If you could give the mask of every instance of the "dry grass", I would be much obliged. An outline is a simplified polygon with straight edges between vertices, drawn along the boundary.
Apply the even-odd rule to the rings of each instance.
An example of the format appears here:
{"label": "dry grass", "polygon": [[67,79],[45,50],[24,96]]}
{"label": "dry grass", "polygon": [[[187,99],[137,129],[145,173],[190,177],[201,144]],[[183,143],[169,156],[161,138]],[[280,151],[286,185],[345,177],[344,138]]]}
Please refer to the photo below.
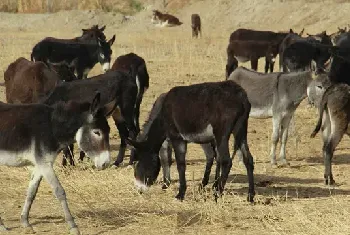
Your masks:
{"label": "dry grass", "polygon": [[[350,234],[349,204],[350,186],[348,180],[350,176],[348,150],[349,139],[345,137],[336,152],[333,170],[338,186],[334,188],[323,186],[323,165],[321,157],[321,138],[310,139],[309,136],[316,122],[316,109],[308,109],[304,101],[296,113],[296,135],[290,138],[287,148],[287,157],[291,162],[291,167],[272,169],[269,164],[269,153],[271,130],[271,119],[263,120],[250,119],[248,136],[250,148],[255,160],[255,182],[270,181],[268,187],[257,187],[256,205],[250,205],[246,202],[247,188],[246,170],[234,160],[224,197],[215,204],[209,186],[207,192],[199,193],[196,188],[204,172],[204,155],[198,145],[189,144],[187,172],[188,188],[185,201],[181,203],[174,200],[178,187],[176,166],[172,167],[172,175],[174,182],[169,190],[163,192],[157,184],[148,192],[140,196],[133,188],[133,171],[125,167],[97,172],[91,169],[90,163],[85,162],[74,168],[63,169],[60,165],[61,155],[55,166],[58,176],[66,190],[71,209],[83,234],[246,234]],[[150,88],[147,92],[141,108],[141,122],[145,119],[156,97],[174,86],[223,80],[226,56],[225,51],[229,33],[212,18],[225,7],[226,1],[221,1],[219,5],[213,7],[214,13],[203,16],[205,24],[204,38],[197,40],[190,40],[190,27],[186,24],[177,28],[155,28],[142,21],[149,13],[139,16],[134,23],[123,25],[107,25],[107,36],[117,33],[117,40],[113,48],[113,58],[125,53],[132,51],[145,58],[150,75]],[[20,56],[28,57],[33,45],[45,36],[68,38],[80,34],[78,30],[85,21],[70,21],[69,26],[60,23],[60,15],[54,15],[43,23],[58,21],[54,28],[48,28],[49,32],[41,30],[43,25],[19,28],[1,24],[0,39],[0,74],[8,64]],[[11,229],[7,234],[21,234],[19,218],[30,174],[27,169],[0,166],[0,215]],[[38,234],[66,234],[67,228],[60,206],[46,182],[43,182],[31,212],[31,221]],[[239,11],[240,17],[250,21],[249,27],[283,30],[295,21],[281,20],[279,25],[271,17],[271,23],[267,23],[263,26],[259,24],[261,12],[244,13]],[[314,19],[309,21],[306,30],[311,33],[323,30],[319,15],[309,15]],[[112,155],[116,157],[119,141],[115,127],[110,123],[112,127]],[[22,17],[29,21],[39,16],[31,15],[14,17],[0,14],[0,18],[5,17],[11,20],[13,25],[17,25],[16,19]],[[338,15],[331,12],[335,17],[325,21],[335,29]],[[183,17],[187,17],[193,6],[178,13]],[[100,73],[100,65],[96,65],[91,75]],[[282,8],[270,10],[276,14],[283,14]],[[0,98],[4,102],[4,89],[0,88]],[[199,11],[209,12],[204,4]],[[296,28],[302,28],[303,24],[294,23]],[[237,27],[238,23],[226,26],[232,28]],[[258,70],[263,71],[262,59]],[[283,8],[297,8],[295,4]],[[223,18],[227,22],[232,18]]]}
{"label": "dry grass", "polygon": [[128,13],[136,13],[142,9],[142,3],[138,0],[2,0],[0,3],[0,11],[8,12],[31,13],[37,13],[56,12],[64,10],[87,10],[98,9],[106,11],[110,11]]}

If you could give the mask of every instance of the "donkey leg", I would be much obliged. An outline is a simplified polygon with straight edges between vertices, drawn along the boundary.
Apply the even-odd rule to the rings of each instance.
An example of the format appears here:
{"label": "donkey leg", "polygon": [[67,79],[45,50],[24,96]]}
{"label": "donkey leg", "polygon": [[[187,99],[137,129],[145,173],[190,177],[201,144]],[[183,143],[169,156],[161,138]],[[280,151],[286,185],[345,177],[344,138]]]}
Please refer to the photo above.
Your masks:
{"label": "donkey leg", "polygon": [[205,187],[208,184],[211,171],[212,166],[215,158],[216,158],[215,146],[212,145],[214,144],[202,144],[201,146],[205,154],[206,158],[206,165],[204,175],[202,180],[201,187]]}
{"label": "donkey leg", "polygon": [[184,198],[187,186],[186,183],[186,179],[185,175],[186,167],[185,157],[187,150],[187,144],[185,141],[181,140],[171,140],[174,149],[176,162],[179,175],[179,181],[180,185],[178,194],[176,195],[176,199],[182,201]]}
{"label": "donkey leg", "polygon": [[67,160],[69,161],[70,165],[75,166],[74,159],[74,152],[73,154],[74,149],[74,145],[72,144],[67,147],[63,149],[63,153],[62,166],[66,166],[67,164]]}
{"label": "donkey leg", "polygon": [[270,63],[266,57],[265,58],[265,73],[268,73],[269,68],[270,64]]}
{"label": "donkey leg", "polygon": [[288,161],[286,159],[286,143],[287,145],[289,127],[291,119],[293,116],[293,112],[292,114],[284,116],[282,119],[281,124],[281,140],[280,157],[281,162],[283,166],[285,166],[289,165]]}
{"label": "donkey leg", "polygon": [[254,202],[255,191],[254,186],[254,173],[253,175],[254,167],[254,161],[249,149],[246,138],[245,140],[242,141],[240,148],[242,152],[243,156],[243,160],[247,170],[248,180],[249,185],[247,201],[252,202]]}
{"label": "donkey leg", "polygon": [[167,189],[170,185],[171,181],[170,174],[170,168],[172,159],[171,158],[172,152],[172,148],[168,140],[165,140],[163,143],[159,153],[160,157],[161,164],[163,172],[163,182],[162,189]]}
{"label": "donkey leg", "polygon": [[52,188],[54,193],[56,197],[60,202],[64,211],[65,219],[69,227],[70,231],[70,233],[76,235],[80,234],[79,230],[69,209],[66,197],[66,195],[65,191],[59,181],[57,177],[51,164],[45,164],[38,166],[39,170],[40,171],[42,175]]}
{"label": "donkey leg", "polygon": [[333,130],[336,131],[332,133],[328,140],[324,143],[323,148],[324,161],[325,169],[324,177],[326,186],[327,185],[334,185],[335,183],[332,172],[332,163],[331,163],[335,149],[341,140],[343,135],[343,131]]}
{"label": "donkey leg", "polygon": [[126,147],[127,145],[125,139],[128,135],[128,131],[125,125],[121,123],[117,122],[116,123],[117,129],[118,129],[121,140],[120,139],[120,144],[119,153],[118,153],[116,161],[114,162],[114,166],[118,167],[123,161],[125,156]]}
{"label": "donkey leg", "polygon": [[254,58],[252,58],[251,61],[251,68],[256,71],[257,71],[258,67],[258,59]]}
{"label": "donkey leg", "polygon": [[279,139],[280,125],[281,121],[281,117],[278,115],[274,115],[272,119],[273,123],[272,143],[271,148],[270,155],[271,161],[271,165],[276,165],[276,149]]}
{"label": "donkey leg", "polygon": [[74,157],[74,144],[70,144],[72,145],[69,145],[69,149],[70,153],[69,158],[69,162],[71,166],[75,166]]}
{"label": "donkey leg", "polygon": [[273,67],[275,67],[275,62],[271,62],[273,63],[270,63],[270,73],[273,73]]}
{"label": "donkey leg", "polygon": [[219,190],[220,194],[222,194],[230,171],[232,166],[232,160],[230,157],[228,142],[229,142],[229,135],[228,137],[224,137],[221,143],[218,147],[218,157],[220,162],[221,168],[221,173],[218,190]]}
{"label": "donkey leg", "polygon": [[40,183],[42,179],[42,176],[38,168],[35,168],[32,173],[31,179],[28,187],[26,199],[22,210],[21,217],[21,223],[23,227],[28,231],[25,232],[34,232],[33,229],[28,220],[29,214],[32,204],[35,199]]}

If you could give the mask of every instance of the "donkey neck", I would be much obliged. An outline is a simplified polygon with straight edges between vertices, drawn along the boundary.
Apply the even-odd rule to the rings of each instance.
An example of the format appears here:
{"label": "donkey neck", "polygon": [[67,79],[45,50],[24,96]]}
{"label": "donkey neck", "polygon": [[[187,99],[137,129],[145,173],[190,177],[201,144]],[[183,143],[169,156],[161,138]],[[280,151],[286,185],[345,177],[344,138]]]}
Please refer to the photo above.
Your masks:
{"label": "donkey neck", "polygon": [[[313,80],[311,71],[306,71],[308,72],[297,72],[300,74],[295,77],[296,76],[292,74],[294,73],[286,74],[286,78],[288,81],[289,88],[288,89],[290,90],[291,94],[294,98],[294,103],[299,103],[304,99],[307,97],[307,89],[309,85]],[[287,76],[290,75],[292,76]]]}
{"label": "donkey neck", "polygon": [[53,135],[56,140],[59,147],[60,148],[62,148],[66,146],[75,142],[75,138],[78,131],[82,126],[83,124],[83,119],[85,115],[71,112],[65,112],[58,104],[54,109],[51,114],[51,126]]}
{"label": "donkey neck", "polygon": [[159,152],[162,145],[166,138],[166,134],[164,126],[164,122],[161,117],[157,116],[157,117],[151,120],[151,122],[147,123],[144,128],[144,132],[139,136],[139,140],[143,141],[147,147],[147,148],[151,150],[151,152],[157,153]]}

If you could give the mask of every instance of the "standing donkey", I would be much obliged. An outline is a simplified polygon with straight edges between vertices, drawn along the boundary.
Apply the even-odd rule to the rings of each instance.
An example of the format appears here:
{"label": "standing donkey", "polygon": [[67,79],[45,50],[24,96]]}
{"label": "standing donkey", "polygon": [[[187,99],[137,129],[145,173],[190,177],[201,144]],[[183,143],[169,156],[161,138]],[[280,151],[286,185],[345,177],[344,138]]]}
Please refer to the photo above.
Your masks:
{"label": "standing donkey", "polygon": [[310,71],[302,72],[280,73],[275,73],[265,74],[256,72],[243,67],[239,67],[230,75],[229,80],[235,81],[246,90],[252,109],[250,113],[250,117],[259,118],[267,118],[272,117],[273,128],[272,139],[272,144],[270,153],[271,163],[273,166],[277,166],[276,157],[276,148],[280,138],[281,140],[280,159],[283,166],[288,165],[289,164],[286,158],[286,145],[288,137],[288,128],[295,111],[303,99],[307,98],[307,90],[310,84],[313,80],[313,73]]}
{"label": "standing donkey", "polygon": [[[140,130],[139,120],[140,112],[140,107],[143,97],[144,93],[146,92],[149,87],[149,75],[147,69],[145,60],[141,57],[134,53],[127,53],[129,54],[122,55],[117,58],[113,64],[111,70],[122,71],[131,73],[130,78],[134,80],[134,81],[137,86],[137,94],[136,101],[134,109],[134,122],[137,129],[137,134]],[[119,166],[123,161],[124,155],[119,155],[114,164],[115,166]],[[125,138],[121,137],[121,148],[125,148],[126,146]],[[133,153],[132,153],[129,161],[129,165],[133,165]]]}
{"label": "standing donkey", "polygon": [[199,15],[200,14],[192,14],[191,17],[191,22],[192,34],[192,38],[198,38],[198,36],[202,37],[201,24],[201,19]]}
{"label": "standing donkey", "polygon": [[[349,125],[350,121],[350,85],[340,83],[329,86],[324,92],[321,99],[319,106],[319,118],[316,126],[312,134],[311,133],[311,138],[314,138],[318,132],[322,129],[323,144],[323,153],[325,169],[324,175],[325,183],[331,185],[335,184],[332,172],[332,160],[334,152],[336,148],[342,139],[343,135],[345,134],[349,135],[350,133]],[[325,82],[323,85],[325,89]],[[310,92],[308,96],[311,96]],[[315,93],[314,96],[318,96]]]}
{"label": "standing donkey", "polygon": [[[110,159],[109,132],[110,130],[106,118],[113,111],[104,107],[100,108],[100,95],[98,92],[91,103],[87,102],[81,103],[70,101],[66,103],[61,102],[53,106],[49,106],[41,104],[33,104],[19,105],[0,103],[0,113],[2,120],[0,123],[0,164],[15,167],[22,167],[28,165],[33,165],[34,167],[28,189],[26,198],[21,215],[21,223],[27,232],[33,232],[33,229],[28,220],[29,212],[39,187],[42,177],[49,183],[52,188],[55,195],[60,202],[63,208],[65,219],[68,224],[71,234],[80,234],[69,209],[65,192],[58,179],[54,171],[53,166],[55,160],[59,152],[68,145],[77,142],[79,147],[88,154],[93,161],[97,169],[104,169],[109,165]],[[0,217],[0,230],[7,230]]]}
{"label": "standing donkey", "polygon": [[[234,153],[239,149],[242,151],[245,165],[247,169],[249,185],[248,196],[248,201],[252,202],[254,197],[253,158],[249,150],[247,139],[247,135],[248,119],[251,105],[245,92],[242,87],[231,81],[198,84],[189,86],[181,86],[173,88],[166,94],[162,101],[155,105],[148,120],[147,135],[143,141],[134,141],[129,139],[128,142],[135,147],[135,158],[139,160],[135,168],[135,183],[137,188],[142,191],[146,190],[149,186],[153,184],[159,174],[160,166],[159,152],[164,141],[169,138],[174,149],[180,183],[179,192],[175,198],[183,201],[186,190],[186,181],[185,176],[186,164],[185,157],[187,150],[187,143],[193,142],[203,145],[210,145],[217,162],[215,181],[213,186],[216,192],[222,193],[232,165],[228,146],[229,138],[232,132],[235,138]],[[205,174],[209,177],[210,172],[207,168]]]}

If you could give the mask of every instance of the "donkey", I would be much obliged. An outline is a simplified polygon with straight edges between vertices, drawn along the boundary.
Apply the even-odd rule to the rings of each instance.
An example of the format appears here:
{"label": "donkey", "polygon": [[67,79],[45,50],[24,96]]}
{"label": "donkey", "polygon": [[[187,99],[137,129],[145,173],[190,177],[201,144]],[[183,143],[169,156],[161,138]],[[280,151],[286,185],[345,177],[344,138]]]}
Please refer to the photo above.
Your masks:
{"label": "donkey", "polygon": [[[130,78],[134,79],[137,86],[137,91],[138,89],[137,95],[134,112],[135,111],[134,120],[138,133],[140,130],[139,120],[140,112],[140,107],[143,97],[144,93],[146,92],[149,87],[149,75],[147,69],[145,60],[141,57],[133,53],[127,53],[129,54],[122,55],[117,58],[113,64],[111,70],[122,71],[131,73],[132,75]],[[115,166],[119,166],[123,162],[123,158],[118,158],[115,163]],[[133,161],[133,154],[131,154],[129,165],[132,165]],[[124,157],[123,155],[119,155],[120,157]]]}
{"label": "donkey", "polygon": [[[65,103],[59,103],[51,107],[43,104],[21,104],[19,105],[0,103],[0,114],[3,121],[0,124],[0,164],[15,167],[22,167],[28,165],[33,165],[34,167],[28,189],[26,198],[21,215],[21,225],[29,232],[34,232],[28,220],[29,212],[39,187],[42,177],[49,183],[52,188],[55,195],[60,202],[64,211],[65,219],[68,224],[71,234],[79,234],[79,230],[69,209],[65,192],[54,171],[53,165],[58,153],[66,146],[73,143],[76,140],[80,148],[86,152],[94,162],[96,168],[101,170],[107,167],[110,161],[109,131],[110,131],[106,118],[113,110],[100,106],[100,94],[97,93],[91,103],[89,102],[80,103],[72,101]],[[0,230],[7,230],[0,217]]]}
{"label": "donkey", "polygon": [[49,94],[55,87],[55,86],[64,81],[69,81],[77,79],[67,66],[62,65],[58,66],[51,66],[51,69],[46,66],[43,62],[33,62],[21,57],[10,64],[4,73],[4,78],[5,82],[4,85],[6,89],[6,101],[9,103],[37,103],[42,98]]}
{"label": "donkey", "polygon": [[[137,86],[134,78],[131,77],[128,73],[121,71],[114,71],[110,70],[103,74],[89,78],[90,79],[79,80],[60,84],[46,97],[39,101],[48,105],[52,105],[58,102],[63,101],[75,100],[80,102],[90,100],[94,93],[97,91],[101,92],[101,103],[105,105],[115,106],[119,107],[113,112],[112,116],[121,136],[121,143],[117,159],[123,159],[125,154],[126,146],[126,139],[129,135],[133,140],[139,132],[134,121],[134,112],[137,95]],[[64,152],[64,154],[71,163],[74,163],[72,154],[67,147]],[[80,154],[80,161],[85,157],[82,151]],[[73,149],[72,144],[69,148]]]}
{"label": "donkey", "polygon": [[314,130],[311,135],[311,138],[314,138],[321,128],[322,129],[323,143],[323,153],[325,169],[324,175],[325,183],[331,185],[335,184],[332,172],[332,167],[331,163],[335,149],[340,142],[342,138],[345,133],[350,135],[349,123],[350,123],[350,85],[340,83],[332,85],[325,91],[322,97],[319,107],[319,118],[316,126]]}
{"label": "donkey", "polygon": [[[163,174],[163,180],[162,189],[166,189],[170,186],[171,180],[170,172],[170,168],[172,164],[172,148],[171,141],[167,137],[161,147],[159,152],[160,162],[162,168]],[[140,141],[145,141],[149,132],[151,125],[154,120],[154,118],[157,114],[159,112],[159,108],[162,104],[167,93],[162,93],[155,101],[152,108],[148,119],[143,126],[143,132],[138,135],[137,140]],[[202,182],[200,186],[203,187],[207,185],[209,181],[209,177],[214,160],[215,156],[215,152],[210,144],[202,144],[201,146],[206,156],[206,168]]]}
{"label": "donkey", "polygon": [[79,42],[75,41],[69,42],[57,40],[53,40],[49,41],[44,39],[34,46],[31,55],[31,61],[41,61],[47,64],[51,63],[54,64],[65,64],[74,69],[74,71],[77,75],[78,79],[86,78],[90,70],[99,62],[102,66],[102,71],[105,72],[110,68],[111,55],[112,53],[111,47],[115,40],[115,35],[107,42],[99,38],[97,40],[95,43],[87,42]]}
{"label": "donkey", "polygon": [[[251,105],[245,92],[242,87],[231,81],[223,81],[176,87],[172,88],[165,96],[162,101],[155,106],[148,120],[149,124],[147,136],[144,141],[136,141],[128,139],[128,142],[135,147],[135,158],[139,160],[135,167],[135,183],[138,190],[143,191],[153,184],[159,174],[160,166],[159,152],[164,141],[169,138],[174,149],[180,184],[179,193],[175,196],[179,200],[183,200],[186,192],[186,180],[185,176],[186,164],[185,157],[187,150],[187,143],[192,142],[200,144],[209,144],[215,156],[217,163],[216,173],[213,188],[220,194],[222,193],[232,165],[228,145],[230,135],[232,132],[235,138],[234,153],[239,149],[242,151],[249,180],[248,201],[252,202],[254,197],[253,158],[249,150],[247,139],[247,133],[248,119]],[[210,171],[207,168],[205,173],[209,178]]]}
{"label": "donkey", "polygon": [[168,27],[179,26],[183,24],[178,18],[172,15],[164,13],[161,13],[161,12],[157,10],[153,10],[153,14],[151,20],[151,21],[153,24],[158,23],[159,26],[164,27]]}
{"label": "donkey", "polygon": [[250,114],[250,117],[261,118],[267,118],[272,117],[273,126],[272,143],[270,154],[271,162],[273,166],[277,166],[276,157],[276,149],[278,141],[281,138],[280,158],[283,166],[290,165],[286,159],[286,145],[288,137],[288,133],[289,125],[295,111],[303,99],[307,97],[307,89],[313,78],[313,73],[310,71],[302,72],[280,73],[275,73],[265,74],[256,72],[243,67],[239,67],[230,75],[229,79],[236,82],[245,89],[252,107]]}
{"label": "donkey", "polygon": [[192,14],[191,17],[191,22],[192,34],[192,38],[198,38],[198,36],[202,37],[201,24],[201,19],[199,15],[200,14]]}

